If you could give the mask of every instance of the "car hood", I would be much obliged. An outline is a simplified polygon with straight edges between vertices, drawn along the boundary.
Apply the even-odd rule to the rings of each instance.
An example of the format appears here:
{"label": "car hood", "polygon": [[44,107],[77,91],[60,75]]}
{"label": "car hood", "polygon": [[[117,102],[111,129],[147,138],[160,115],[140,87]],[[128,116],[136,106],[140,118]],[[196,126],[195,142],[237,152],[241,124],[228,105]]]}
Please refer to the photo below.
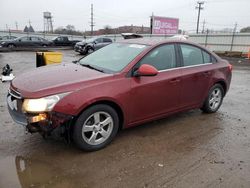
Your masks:
{"label": "car hood", "polygon": [[0,45],[3,41],[4,42],[6,43],[16,41],[14,39],[12,40],[0,40]]}
{"label": "car hood", "polygon": [[38,98],[55,94],[77,90],[87,86],[94,82],[95,84],[99,78],[99,80],[103,80],[103,78],[112,76],[113,75],[104,73],[75,64],[71,63],[65,63],[67,64],[53,65],[36,68],[35,70],[28,72],[18,76],[13,80],[11,84],[11,88],[21,93],[22,97],[27,98]]}
{"label": "car hood", "polygon": [[76,45],[81,45],[81,46],[86,44],[86,42],[82,41],[81,42],[77,42]]}

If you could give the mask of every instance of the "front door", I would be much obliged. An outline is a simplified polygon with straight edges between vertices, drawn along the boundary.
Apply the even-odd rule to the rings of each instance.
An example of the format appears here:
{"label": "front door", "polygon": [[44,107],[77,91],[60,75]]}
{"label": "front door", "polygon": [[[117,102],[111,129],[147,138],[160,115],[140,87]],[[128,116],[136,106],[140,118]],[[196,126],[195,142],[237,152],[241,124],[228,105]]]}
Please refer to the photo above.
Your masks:
{"label": "front door", "polygon": [[159,71],[158,75],[149,77],[131,77],[131,88],[130,113],[130,123],[133,123],[151,118],[162,115],[168,112],[173,111],[177,109],[180,101],[180,70],[176,69],[177,63],[176,52],[175,54],[176,49],[174,44],[170,44],[166,45],[163,45],[154,49],[145,56],[136,66],[138,67],[143,64],[148,64],[154,66]]}

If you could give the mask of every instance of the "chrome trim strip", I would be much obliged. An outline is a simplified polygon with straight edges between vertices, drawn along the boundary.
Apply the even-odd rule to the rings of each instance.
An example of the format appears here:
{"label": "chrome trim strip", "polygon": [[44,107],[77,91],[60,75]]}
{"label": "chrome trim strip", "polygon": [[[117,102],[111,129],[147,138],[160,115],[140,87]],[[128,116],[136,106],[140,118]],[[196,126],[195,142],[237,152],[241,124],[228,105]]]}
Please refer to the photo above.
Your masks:
{"label": "chrome trim strip", "polygon": [[189,68],[202,66],[206,65],[210,65],[214,63],[207,63],[205,64],[192,65],[188,66],[178,67],[162,70],[158,71],[159,72],[164,72],[178,69],[184,69]]}
{"label": "chrome trim strip", "polygon": [[[12,90],[13,92],[11,92],[11,89],[8,90],[8,93],[14,97],[18,99],[22,99],[22,97],[21,94],[19,92]],[[13,94],[16,93],[17,95]],[[15,92],[13,93],[13,92]],[[19,95],[19,96],[18,96]]]}

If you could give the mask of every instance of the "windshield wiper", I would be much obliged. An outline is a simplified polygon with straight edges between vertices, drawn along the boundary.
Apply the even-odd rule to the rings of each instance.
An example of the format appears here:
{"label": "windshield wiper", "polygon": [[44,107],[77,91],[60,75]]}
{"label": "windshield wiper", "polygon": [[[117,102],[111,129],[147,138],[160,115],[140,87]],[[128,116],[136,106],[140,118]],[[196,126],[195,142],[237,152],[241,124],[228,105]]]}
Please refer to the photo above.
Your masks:
{"label": "windshield wiper", "polygon": [[104,72],[104,70],[100,69],[89,64],[79,64],[81,65],[88,68],[101,72]]}

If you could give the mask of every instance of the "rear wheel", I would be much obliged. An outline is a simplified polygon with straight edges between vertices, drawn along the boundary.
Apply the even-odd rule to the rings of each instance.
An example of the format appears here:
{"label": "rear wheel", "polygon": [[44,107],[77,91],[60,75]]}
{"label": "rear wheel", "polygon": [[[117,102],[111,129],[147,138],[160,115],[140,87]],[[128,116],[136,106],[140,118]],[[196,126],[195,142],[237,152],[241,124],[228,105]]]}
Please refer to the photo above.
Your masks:
{"label": "rear wheel", "polygon": [[47,45],[45,44],[43,44],[42,47],[47,47]]}
{"label": "rear wheel", "polygon": [[220,107],[222,103],[224,95],[224,91],[223,87],[219,84],[215,84],[209,91],[208,95],[206,99],[202,108],[201,109],[206,113],[213,113],[217,111]]}
{"label": "rear wheel", "polygon": [[7,47],[11,49],[15,48],[16,46],[13,44],[8,44],[8,46]]}
{"label": "rear wheel", "polygon": [[78,118],[74,127],[73,134],[73,139],[77,146],[81,149],[88,151],[93,151],[101,149],[110,143],[113,139],[117,133],[119,125],[119,119],[116,111],[111,107],[107,105],[101,104],[99,104],[91,107],[84,111]]}

